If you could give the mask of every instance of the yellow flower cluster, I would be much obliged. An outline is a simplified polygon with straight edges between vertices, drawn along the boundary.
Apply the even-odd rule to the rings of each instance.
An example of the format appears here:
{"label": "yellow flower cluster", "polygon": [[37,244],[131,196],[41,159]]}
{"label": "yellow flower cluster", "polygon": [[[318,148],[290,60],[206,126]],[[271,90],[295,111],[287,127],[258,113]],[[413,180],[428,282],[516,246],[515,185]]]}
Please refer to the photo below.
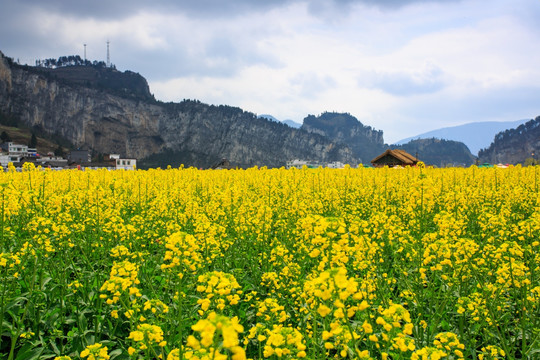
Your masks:
{"label": "yellow flower cluster", "polygon": [[337,318],[353,317],[357,311],[363,310],[369,306],[365,300],[360,302],[363,296],[358,291],[358,284],[356,280],[347,276],[347,268],[334,268],[323,272],[311,280],[305,282],[303,296],[306,302],[311,308],[316,310],[321,317],[325,317],[330,314]]}
{"label": "yellow flower cluster", "polygon": [[218,271],[207,273],[198,277],[196,290],[206,296],[196,302],[201,305],[201,314],[211,308],[222,311],[227,305],[235,305],[239,303],[241,291],[239,290],[240,286],[233,275]]}
{"label": "yellow flower cluster", "polygon": [[200,253],[200,246],[196,238],[192,235],[182,232],[175,232],[166,238],[165,245],[166,250],[161,269],[170,271],[174,270],[180,278],[184,276],[185,271],[195,272],[202,261],[202,257]]}
{"label": "yellow flower cluster", "polygon": [[259,337],[259,340],[263,339],[265,340],[264,351],[264,357],[267,358],[275,355],[279,358],[288,359],[297,359],[306,357],[306,346],[302,334],[296,329],[289,327],[284,327],[281,325],[275,325],[272,329],[266,329],[266,336]]}
{"label": "yellow flower cluster", "polygon": [[[218,314],[214,312],[210,312],[206,318],[198,321],[192,328],[199,336],[199,338],[193,335],[188,336],[186,346],[183,350],[183,355],[185,359],[200,360],[209,360],[213,359],[226,360],[230,354],[232,360],[246,360],[245,350],[239,344],[238,334],[242,333],[245,330],[236,317],[230,318]],[[179,352],[178,348],[174,354]]]}
{"label": "yellow flower cluster", "polygon": [[116,304],[124,293],[125,294],[133,295],[138,297],[142,296],[139,289],[135,286],[140,283],[138,276],[138,270],[139,266],[127,260],[120,262],[114,262],[113,266],[110,273],[110,278],[104,283],[100,289],[100,291],[110,293],[110,298],[105,294],[100,295],[102,298],[107,299],[107,304]]}
{"label": "yellow flower cluster", "polygon": [[137,326],[137,330],[130,332],[128,339],[130,339],[136,344],[136,348],[130,347],[128,350],[129,355],[133,355],[139,351],[145,351],[147,352],[152,351],[154,355],[158,355],[155,353],[154,346],[156,345],[160,347],[164,347],[167,343],[163,339],[163,333],[162,329],[158,326],[144,323]]}
{"label": "yellow flower cluster", "polygon": [[271,298],[267,298],[262,301],[260,301],[257,307],[257,311],[256,316],[261,317],[263,322],[275,322],[282,323],[286,321],[288,317],[284,306],[279,304],[278,300]]}
{"label": "yellow flower cluster", "polygon": [[87,358],[87,360],[107,360],[111,358],[108,354],[108,348],[99,343],[96,343],[92,345],[88,345],[80,354],[80,358]]}

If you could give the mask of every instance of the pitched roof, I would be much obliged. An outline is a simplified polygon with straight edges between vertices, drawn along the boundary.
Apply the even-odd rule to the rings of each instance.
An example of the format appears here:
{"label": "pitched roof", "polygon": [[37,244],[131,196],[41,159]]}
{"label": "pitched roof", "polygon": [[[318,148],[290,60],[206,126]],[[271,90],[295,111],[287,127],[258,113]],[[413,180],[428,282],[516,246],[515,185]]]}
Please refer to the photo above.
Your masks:
{"label": "pitched roof", "polygon": [[397,149],[388,149],[383,153],[372,160],[371,159],[371,163],[375,163],[382,158],[388,155],[394,157],[405,164],[413,164],[417,162],[417,160],[415,157],[403,150]]}

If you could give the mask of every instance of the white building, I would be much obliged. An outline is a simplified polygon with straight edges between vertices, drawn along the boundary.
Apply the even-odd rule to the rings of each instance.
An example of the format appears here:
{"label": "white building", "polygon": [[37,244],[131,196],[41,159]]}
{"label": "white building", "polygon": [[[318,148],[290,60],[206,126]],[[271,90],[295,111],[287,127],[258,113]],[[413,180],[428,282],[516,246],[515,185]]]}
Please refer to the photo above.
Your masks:
{"label": "white building", "polygon": [[13,163],[17,163],[21,161],[22,157],[23,156],[18,155],[4,154],[0,154],[0,165],[3,167],[7,167],[10,162]]}
{"label": "white building", "polygon": [[337,161],[335,161],[327,164],[328,169],[329,168],[336,169],[343,169],[345,166],[345,164],[341,162]]}
{"label": "white building", "polygon": [[2,144],[2,149],[7,152],[11,155],[14,155],[27,156],[28,152],[28,146],[26,145],[16,144],[12,142],[10,142]]}
{"label": "white building", "polygon": [[126,159],[116,158],[116,169],[119,170],[121,169],[126,170],[135,170],[136,168],[136,159]]}
{"label": "white building", "polygon": [[295,167],[293,168],[301,169],[305,166],[309,168],[317,168],[321,165],[318,163],[313,161],[309,161],[303,160],[296,159],[288,161],[287,160],[286,167],[288,169]]}

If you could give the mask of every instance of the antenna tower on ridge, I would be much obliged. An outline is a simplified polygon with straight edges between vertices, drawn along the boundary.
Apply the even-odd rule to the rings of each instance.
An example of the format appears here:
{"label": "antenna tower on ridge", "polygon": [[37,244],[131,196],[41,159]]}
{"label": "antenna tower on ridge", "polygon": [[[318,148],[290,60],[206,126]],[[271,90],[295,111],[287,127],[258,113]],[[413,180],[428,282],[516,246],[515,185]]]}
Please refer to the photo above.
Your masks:
{"label": "antenna tower on ridge", "polygon": [[111,41],[107,40],[107,67],[110,67],[110,57],[109,46],[110,42]]}
{"label": "antenna tower on ridge", "polygon": [[86,54],[86,48],[87,44],[84,44],[84,60],[86,63],[86,57],[87,59]]}

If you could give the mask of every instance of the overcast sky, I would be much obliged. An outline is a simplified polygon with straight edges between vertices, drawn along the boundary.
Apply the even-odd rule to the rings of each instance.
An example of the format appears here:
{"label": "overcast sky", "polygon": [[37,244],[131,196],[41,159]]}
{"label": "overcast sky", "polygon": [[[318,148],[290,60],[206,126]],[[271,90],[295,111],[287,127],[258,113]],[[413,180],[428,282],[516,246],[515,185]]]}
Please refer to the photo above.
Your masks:
{"label": "overcast sky", "polygon": [[281,120],[290,119],[300,123],[308,114],[317,115],[326,111],[348,112],[365,124],[384,131],[384,140],[389,143],[433,129],[477,121],[509,121],[534,118],[540,114],[540,0],[326,0],[305,1],[287,0],[129,0],[91,0],[85,1],[49,0],[0,0],[0,52],[23,63],[34,64],[36,59],[55,58],[64,55],[83,55],[85,43],[87,60],[106,60],[106,41],[110,40],[110,59],[117,69],[138,72],[148,80],[151,91],[158,100],[179,102],[183,99],[197,99],[205,103],[237,106],[257,114],[270,114]]}

